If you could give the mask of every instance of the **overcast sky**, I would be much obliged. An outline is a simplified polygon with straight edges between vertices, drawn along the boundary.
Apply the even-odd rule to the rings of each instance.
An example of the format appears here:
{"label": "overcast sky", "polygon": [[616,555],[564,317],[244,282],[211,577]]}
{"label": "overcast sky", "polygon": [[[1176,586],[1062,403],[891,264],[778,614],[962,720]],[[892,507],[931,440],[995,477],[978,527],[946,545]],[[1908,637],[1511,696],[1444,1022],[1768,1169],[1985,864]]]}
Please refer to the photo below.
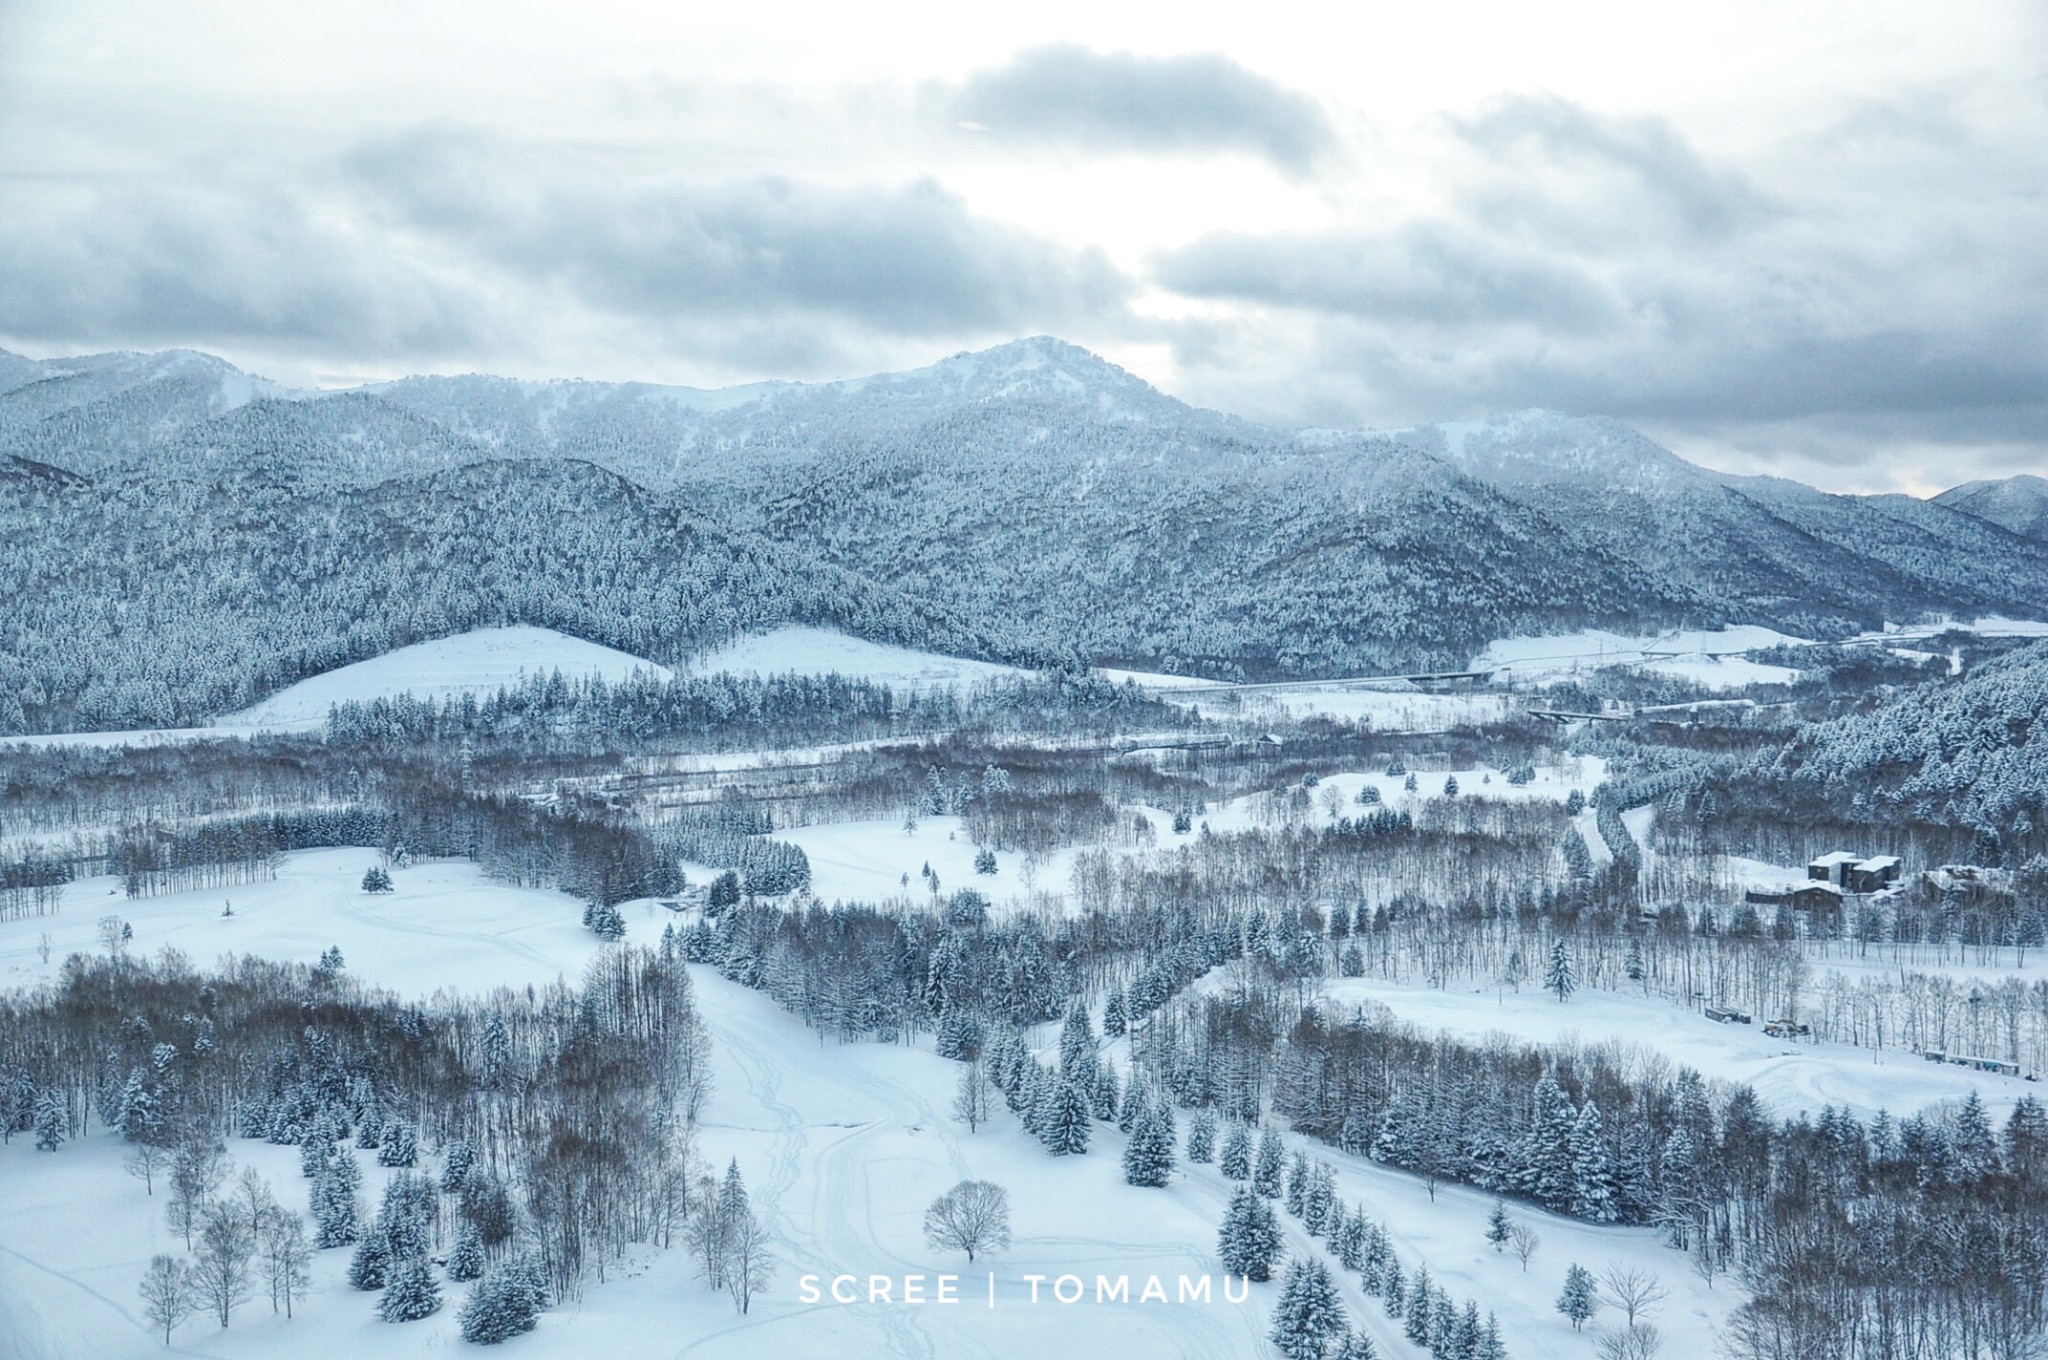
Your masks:
{"label": "overcast sky", "polygon": [[1538,405],[1622,417],[1705,463],[1852,489],[1932,490],[1974,476],[2048,470],[2048,4],[1907,0],[1731,0],[1686,8],[1628,3],[1369,5],[1246,5],[651,3],[359,0],[346,5],[0,0],[0,345],[33,354],[190,345],[287,382],[329,385],[414,372],[476,371],[717,384],[766,377],[827,378],[898,368],[1023,335],[1053,333],[1094,349],[1182,398],[1286,425],[1389,427]]}

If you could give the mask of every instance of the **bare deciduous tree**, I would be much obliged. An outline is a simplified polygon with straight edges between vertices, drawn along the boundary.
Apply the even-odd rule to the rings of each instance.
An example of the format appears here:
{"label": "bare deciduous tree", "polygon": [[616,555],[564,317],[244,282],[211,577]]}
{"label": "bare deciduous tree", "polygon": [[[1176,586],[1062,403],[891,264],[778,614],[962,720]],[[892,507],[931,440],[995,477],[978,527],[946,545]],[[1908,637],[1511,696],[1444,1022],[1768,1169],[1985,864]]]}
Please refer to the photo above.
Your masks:
{"label": "bare deciduous tree", "polygon": [[772,1278],[774,1261],[769,1249],[769,1236],[765,1227],[749,1208],[735,1215],[729,1226],[724,1276],[726,1288],[740,1313],[747,1314],[753,1295],[764,1290]]}
{"label": "bare deciduous tree", "polygon": [[231,1207],[215,1203],[206,1210],[199,1237],[192,1274],[199,1297],[214,1312],[223,1328],[228,1326],[233,1309],[246,1298],[250,1290],[251,1266],[255,1243],[241,1215]]}
{"label": "bare deciduous tree", "polygon": [[1640,1317],[1653,1309],[1655,1305],[1668,1297],[1668,1292],[1656,1276],[1642,1267],[1616,1261],[1609,1265],[1600,1277],[1601,1290],[1607,1301],[1623,1313],[1628,1329],[1634,1329]]}
{"label": "bare deciduous tree", "polygon": [[1655,1327],[1646,1322],[1603,1332],[1596,1341],[1596,1352],[1601,1360],[1655,1360],[1662,1347],[1661,1338]]}
{"label": "bare deciduous tree", "polygon": [[300,1215],[288,1212],[274,1212],[265,1223],[259,1268],[270,1290],[274,1313],[281,1305],[288,1319],[292,1316],[294,1302],[304,1297],[309,1283],[311,1254]]}
{"label": "bare deciduous tree", "polygon": [[1002,1187],[983,1181],[962,1181],[932,1202],[925,1215],[924,1230],[928,1242],[937,1249],[964,1250],[971,1263],[978,1252],[1004,1249],[1010,1242],[1008,1195]]}
{"label": "bare deciduous tree", "polygon": [[971,1134],[990,1118],[991,1110],[989,1083],[979,1061],[970,1061],[962,1069],[958,1088],[952,1110],[954,1118],[966,1123]]}
{"label": "bare deciduous tree", "polygon": [[153,1257],[140,1286],[146,1316],[153,1326],[162,1329],[166,1346],[170,1343],[171,1332],[196,1310],[197,1302],[189,1269],[185,1264],[168,1255],[160,1254]]}
{"label": "bare deciduous tree", "polygon": [[1508,1240],[1510,1250],[1520,1263],[1525,1274],[1530,1260],[1540,1246],[1540,1236],[1525,1225],[1517,1224],[1511,1229]]}
{"label": "bare deciduous tree", "polygon": [[123,1163],[124,1169],[132,1176],[145,1181],[146,1193],[153,1196],[153,1178],[170,1161],[170,1154],[167,1149],[148,1142],[141,1142],[130,1146],[124,1156]]}

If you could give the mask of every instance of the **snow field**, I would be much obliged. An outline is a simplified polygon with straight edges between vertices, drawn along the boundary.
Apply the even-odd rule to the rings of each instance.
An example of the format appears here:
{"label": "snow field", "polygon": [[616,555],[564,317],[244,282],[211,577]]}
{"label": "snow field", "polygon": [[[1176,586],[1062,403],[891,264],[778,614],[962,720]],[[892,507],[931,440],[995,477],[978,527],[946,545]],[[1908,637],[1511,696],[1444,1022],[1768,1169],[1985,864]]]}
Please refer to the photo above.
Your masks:
{"label": "snow field", "polygon": [[1533,981],[1519,990],[1463,984],[1441,989],[1369,978],[1326,979],[1323,994],[1339,1007],[1371,1002],[1384,1004],[1400,1019],[1474,1043],[1498,1033],[1534,1043],[1622,1041],[1650,1048],[1677,1064],[1693,1067],[1710,1079],[1749,1084],[1777,1117],[1817,1113],[1823,1104],[1846,1107],[1866,1122],[1881,1107],[1901,1116],[1940,1101],[1963,1100],[1974,1088],[2001,1122],[2021,1095],[2038,1090],[2033,1084],[1927,1061],[1904,1049],[1873,1050],[1835,1044],[1770,1039],[1761,1032],[1762,1016],[1750,1026],[1718,1023],[1657,998],[1583,989],[1562,1005]]}
{"label": "snow field", "polygon": [[[1214,1273],[1214,1237],[1232,1188],[1213,1167],[1182,1166],[1163,1192],[1124,1186],[1116,1130],[1098,1124],[1086,1158],[1051,1159],[1000,1105],[992,1124],[971,1135],[948,1117],[959,1068],[921,1047],[823,1042],[763,996],[694,967],[700,1006],[712,1033],[716,1088],[705,1108],[699,1146],[715,1169],[735,1157],[775,1238],[778,1279],[744,1319],[700,1284],[684,1251],[641,1252],[516,1344],[538,1358],[620,1353],[747,1358],[773,1353],[1040,1358],[1050,1350],[1146,1357],[1258,1355],[1278,1284],[1253,1287],[1250,1304],[1097,1304],[1095,1276],[1129,1276],[1134,1298],[1155,1273],[1173,1290],[1180,1276]],[[576,979],[598,947],[568,895],[495,885],[466,863],[428,863],[396,872],[390,896],[359,892],[372,850],[295,852],[276,882],[127,901],[108,878],[71,885],[62,914],[0,923],[0,986],[52,980],[68,951],[96,949],[99,915],[131,921],[140,953],[171,944],[203,965],[229,950],[308,962],[338,944],[355,976],[414,995]],[[1438,990],[1366,979],[1329,979],[1323,989],[1333,1003],[1380,1002],[1414,1024],[1477,1041],[1498,1032],[1535,1042],[1629,1040],[1718,1079],[1750,1083],[1778,1116],[1834,1103],[1867,1118],[1881,1105],[1900,1113],[1978,1089],[1999,1119],[2026,1086],[1894,1053],[1767,1040],[1756,1027],[1721,1026],[1653,999],[1585,991],[1563,1006],[1539,991]],[[146,1357],[161,1347],[142,1325],[134,1287],[150,1254],[179,1247],[161,1221],[162,1202],[119,1171],[119,1142],[102,1133],[44,1155],[22,1137],[0,1152],[0,1331],[23,1357]],[[1339,1193],[1389,1229],[1409,1274],[1422,1262],[1456,1299],[1496,1311],[1517,1359],[1593,1353],[1552,1306],[1566,1267],[1626,1260],[1654,1271],[1672,1294],[1654,1317],[1673,1360],[1709,1360],[1716,1326],[1741,1296],[1725,1277],[1710,1289],[1649,1230],[1595,1227],[1510,1205],[1544,1240],[1528,1272],[1482,1239],[1491,1196],[1443,1184],[1433,1204],[1418,1179],[1290,1135],[1286,1141],[1337,1167]],[[461,1353],[454,1313],[465,1287],[444,1283],[444,1310],[421,1324],[378,1323],[369,1297],[345,1287],[346,1250],[318,1253],[313,1294],[289,1324],[252,1299],[226,1334],[197,1317],[177,1332],[176,1353],[233,1360],[289,1353],[296,1360]],[[1015,1247],[971,1268],[924,1245],[921,1215],[930,1199],[966,1177],[993,1180],[1011,1191]],[[1013,856],[995,881],[975,874],[957,819],[925,818],[912,838],[890,823],[816,829],[814,865],[835,839],[849,852],[931,860],[946,888],[1015,881]],[[802,1302],[799,1276],[901,1276],[958,1274],[959,1305]],[[295,1149],[234,1139],[234,1161],[261,1169],[287,1206],[304,1203]],[[1388,1357],[1418,1357],[1380,1305],[1338,1269],[1347,1309]],[[1030,1275],[1080,1277],[1083,1302],[1029,1304]],[[670,916],[649,901],[626,904],[629,942],[650,943]],[[1290,1251],[1321,1250],[1282,1212]],[[1057,1051],[1056,1023],[1033,1035],[1043,1057]],[[373,1203],[385,1172],[366,1164],[366,1199]],[[997,1272],[997,1309],[988,1309],[985,1270]],[[885,874],[880,863],[826,872]],[[1382,775],[1340,776],[1346,789]],[[1104,1056],[1127,1062],[1120,1040]]]}
{"label": "snow field", "polygon": [[954,686],[964,689],[976,681],[1027,674],[1018,668],[867,641],[833,630],[793,625],[737,640],[695,658],[689,669],[695,674],[736,673],[821,675],[831,673],[916,690]]}
{"label": "snow field", "polygon": [[324,724],[331,704],[347,701],[362,701],[409,692],[417,699],[445,700],[469,693],[482,698],[525,677],[559,670],[567,677],[580,679],[596,673],[615,683],[640,669],[667,679],[670,670],[624,652],[541,627],[517,626],[472,631],[409,646],[307,678],[242,711],[220,718],[219,727],[234,729],[317,730]]}
{"label": "snow field", "polygon": [[1782,645],[1803,646],[1808,642],[1764,627],[1745,625],[1711,631],[1691,630],[1633,637],[1593,628],[1559,636],[1498,638],[1473,660],[1473,669],[1487,669],[1506,679],[1542,682],[1609,667],[1629,666],[1686,679],[1712,689],[1735,689],[1754,684],[1787,683],[1797,678],[1797,670],[1751,662],[1734,653]]}

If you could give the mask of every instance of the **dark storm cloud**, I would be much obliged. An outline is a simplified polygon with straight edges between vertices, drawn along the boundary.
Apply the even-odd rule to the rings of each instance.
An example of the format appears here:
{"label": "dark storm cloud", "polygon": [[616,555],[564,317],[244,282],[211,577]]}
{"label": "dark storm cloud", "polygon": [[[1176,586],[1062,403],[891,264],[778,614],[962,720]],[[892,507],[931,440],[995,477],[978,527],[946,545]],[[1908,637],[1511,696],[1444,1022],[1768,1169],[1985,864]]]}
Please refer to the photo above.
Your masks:
{"label": "dark storm cloud", "polygon": [[492,266],[529,285],[545,281],[600,312],[656,322],[715,313],[751,318],[782,313],[827,317],[900,336],[1042,328],[1072,323],[1120,307],[1128,284],[1099,252],[1066,250],[1022,230],[971,214],[960,199],[927,180],[903,186],[838,187],[768,177],[709,183],[676,180],[632,181],[590,164],[523,156],[469,133],[428,131],[362,148],[349,161],[355,180],[401,228]]}
{"label": "dark storm cloud", "polygon": [[1074,45],[1053,45],[1023,51],[1006,65],[969,76],[953,101],[956,117],[981,125],[1002,138],[1068,144],[1085,149],[1178,153],[1246,150],[1290,172],[1304,172],[1334,142],[1331,126],[1317,102],[1255,73],[1221,55],[1208,54],[1153,58],[1127,53],[1097,53]]}

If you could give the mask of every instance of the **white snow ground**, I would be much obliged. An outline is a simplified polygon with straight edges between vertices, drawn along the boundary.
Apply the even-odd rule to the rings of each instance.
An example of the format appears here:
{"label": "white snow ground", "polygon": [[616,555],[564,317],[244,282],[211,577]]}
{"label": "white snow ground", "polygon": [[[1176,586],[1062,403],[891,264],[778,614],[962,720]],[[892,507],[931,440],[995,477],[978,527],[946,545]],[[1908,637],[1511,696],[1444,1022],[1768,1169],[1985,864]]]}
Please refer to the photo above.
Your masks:
{"label": "white snow ground", "polygon": [[1658,999],[1617,993],[1581,991],[1563,1005],[1532,982],[1520,990],[1462,984],[1443,989],[1368,978],[1326,980],[1324,993],[1340,1006],[1375,1000],[1421,1028],[1476,1041],[1496,1032],[1543,1044],[1572,1038],[1590,1044],[1612,1039],[1644,1045],[1709,1077],[1752,1085],[1774,1114],[1816,1113],[1824,1103],[1848,1108],[1866,1120],[1882,1107],[1898,1116],[1944,1100],[1962,1100],[1974,1088],[2001,1121],[2021,1095],[2038,1089],[2031,1084],[1928,1062],[1907,1050],[1874,1050],[1824,1043],[1778,1041],[1763,1035],[1760,1025],[1721,1024]]}
{"label": "white snow ground", "polygon": [[820,675],[830,673],[917,690],[956,686],[963,689],[977,681],[1026,674],[1014,667],[872,642],[828,629],[792,626],[737,640],[694,658],[689,669],[696,674],[736,673]]}
{"label": "white snow ground", "polygon": [[218,719],[220,729],[317,730],[335,702],[366,700],[409,692],[416,698],[442,700],[470,693],[482,698],[529,675],[544,675],[558,670],[571,679],[600,674],[608,681],[623,680],[637,669],[668,677],[669,669],[627,653],[541,627],[519,626],[472,631],[408,646],[303,680],[242,711]]}
{"label": "white snow ground", "polygon": [[1691,630],[1632,637],[1594,628],[1559,636],[1506,638],[1493,641],[1472,663],[1474,669],[1491,670],[1504,679],[1539,682],[1558,680],[1608,667],[1627,666],[1687,679],[1712,689],[1733,689],[1755,684],[1788,683],[1798,677],[1795,669],[1754,663],[1735,653],[1781,645],[1804,646],[1808,641],[1759,626],[1743,625],[1711,631]]}
{"label": "white snow ground", "polygon": [[[1213,1167],[1185,1167],[1165,1191],[1125,1187],[1119,1169],[1120,1135],[1101,1125],[1085,1158],[1048,1158],[1006,1112],[973,1136],[946,1118],[958,1068],[920,1047],[823,1043],[767,1000],[699,968],[691,970],[713,1038],[717,1088],[704,1112],[703,1151],[716,1166],[736,1157],[774,1234],[779,1276],[746,1318],[700,1285],[684,1252],[642,1253],[514,1344],[519,1355],[566,1360],[597,1355],[978,1357],[1038,1360],[1048,1354],[1113,1354],[1128,1360],[1258,1356],[1277,1285],[1254,1286],[1249,1305],[1094,1303],[1095,1275],[1129,1275],[1134,1297],[1148,1275],[1209,1274],[1228,1187]],[[173,944],[203,962],[228,949],[309,961],[336,943],[357,976],[413,994],[577,977],[597,946],[566,896],[494,886],[466,865],[431,864],[400,871],[391,897],[367,898],[355,889],[372,851],[295,853],[278,883],[132,902],[105,895],[109,879],[74,885],[61,916],[0,923],[0,979],[12,985],[55,975],[64,950],[89,942],[102,907],[134,923],[138,951]],[[142,1360],[165,1352],[140,1321],[135,1286],[150,1254],[180,1248],[161,1220],[162,1201],[120,1172],[117,1140],[100,1133],[45,1155],[19,1137],[0,1151],[0,1336],[10,1360]],[[1591,1352],[1550,1307],[1567,1264],[1641,1260],[1672,1290],[1660,1316],[1674,1360],[1708,1360],[1713,1326],[1738,1299],[1727,1280],[1710,1292],[1645,1230],[1592,1228],[1518,1207],[1544,1239],[1528,1273],[1482,1241],[1488,1197],[1440,1186],[1434,1205],[1416,1180],[1318,1147],[1339,1169],[1339,1192],[1390,1226],[1410,1274],[1420,1260],[1457,1296],[1497,1310],[1517,1360]],[[225,1333],[198,1317],[176,1332],[172,1354],[232,1360],[442,1356],[467,1353],[454,1334],[462,1286],[446,1285],[443,1311],[419,1324],[378,1323],[369,1297],[342,1283],[347,1251],[318,1253],[315,1291],[289,1323],[252,1299]],[[972,1175],[1011,1188],[1016,1245],[985,1264],[998,1274],[997,1309],[988,1310],[984,1266],[933,1252],[921,1240],[922,1206],[954,1182]],[[962,1276],[959,1305],[803,1304],[799,1275],[941,1273]],[[232,1157],[263,1172],[287,1204],[303,1201],[295,1149],[234,1139]],[[1395,1360],[1419,1355],[1350,1277],[1342,1280],[1351,1314]],[[1029,1304],[1027,1274],[1081,1276],[1086,1302]],[[629,940],[651,940],[667,913],[642,902],[628,906]],[[1565,1009],[1587,1030],[1608,1004],[1583,997]],[[52,933],[52,962],[41,964],[34,945],[41,931]],[[1622,1010],[1612,1020],[1642,1034],[1646,1016]],[[373,1203],[384,1172],[367,1166],[365,1188]],[[1291,1249],[1310,1248],[1297,1226],[1285,1221]],[[235,900],[234,917],[218,917],[221,896]]]}

